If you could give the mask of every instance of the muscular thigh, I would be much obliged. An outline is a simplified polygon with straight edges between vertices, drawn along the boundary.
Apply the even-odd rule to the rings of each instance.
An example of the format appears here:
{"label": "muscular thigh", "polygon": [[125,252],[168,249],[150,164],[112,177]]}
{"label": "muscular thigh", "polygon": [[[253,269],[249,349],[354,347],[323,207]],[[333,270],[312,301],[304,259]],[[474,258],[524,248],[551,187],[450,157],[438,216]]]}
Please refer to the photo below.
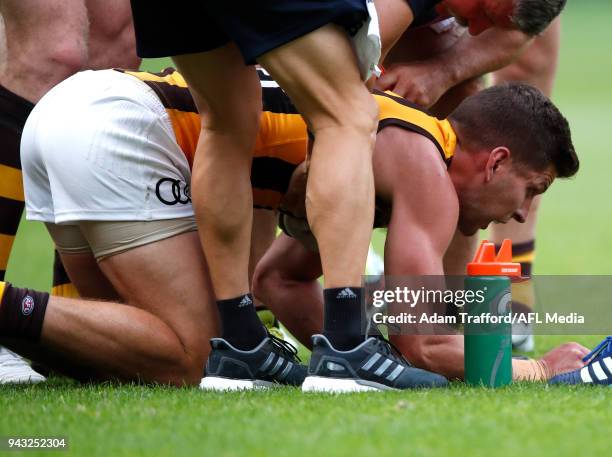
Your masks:
{"label": "muscular thigh", "polygon": [[201,249],[197,232],[193,231],[148,244],[103,259],[99,264],[100,268],[126,303],[146,310],[161,318],[165,322],[190,345],[206,347],[208,337],[216,332],[217,319],[207,267]]}
{"label": "muscular thigh", "polygon": [[342,27],[332,24],[328,24],[287,44],[258,57],[258,61],[272,76],[288,94],[313,131],[331,126],[342,125],[347,119],[352,124],[357,121],[369,128],[377,109],[361,79],[356,58],[347,35]]}
{"label": "muscular thigh", "polygon": [[[199,350],[206,348],[206,339],[215,333],[217,325],[214,300],[208,277],[208,272],[195,227],[195,221],[191,219],[139,223],[111,222],[80,222],[73,225],[46,224],[68,273],[82,297],[117,301],[146,310],[160,318],[180,336],[184,344]],[[107,256],[100,257],[99,251],[110,252]],[[191,230],[183,222],[190,223]]]}

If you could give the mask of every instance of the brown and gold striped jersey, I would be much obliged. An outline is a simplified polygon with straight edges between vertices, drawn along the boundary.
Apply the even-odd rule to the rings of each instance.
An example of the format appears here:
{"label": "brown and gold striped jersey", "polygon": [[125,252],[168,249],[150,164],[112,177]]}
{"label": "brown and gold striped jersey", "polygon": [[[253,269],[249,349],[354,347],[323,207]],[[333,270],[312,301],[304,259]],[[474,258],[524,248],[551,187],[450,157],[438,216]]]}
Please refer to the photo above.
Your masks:
{"label": "brown and gold striped jersey", "polygon": [[[262,70],[258,70],[262,86],[263,100],[263,111],[254,151],[251,178],[255,207],[272,209],[276,209],[287,190],[291,176],[296,167],[306,159],[308,144],[308,133],[306,124],[289,98],[273,79]],[[192,165],[200,129],[200,118],[184,79],[175,69],[169,68],[159,73],[120,71],[137,78],[153,89],[163,104],[169,115],[178,144]],[[380,109],[378,130],[391,126],[397,126],[423,135],[432,141],[447,164],[450,162],[456,145],[456,136],[449,122],[432,117],[421,109],[393,93],[376,91],[373,95]]]}

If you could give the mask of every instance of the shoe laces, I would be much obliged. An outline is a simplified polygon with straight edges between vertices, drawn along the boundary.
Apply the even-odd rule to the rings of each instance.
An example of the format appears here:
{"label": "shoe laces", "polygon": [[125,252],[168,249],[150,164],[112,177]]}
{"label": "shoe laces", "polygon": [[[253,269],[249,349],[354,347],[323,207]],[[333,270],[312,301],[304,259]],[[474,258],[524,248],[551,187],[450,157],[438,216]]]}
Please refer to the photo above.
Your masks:
{"label": "shoe laces", "polygon": [[275,347],[280,350],[281,353],[287,356],[292,360],[297,362],[301,362],[301,360],[297,354],[298,352],[297,348],[290,343],[281,338],[278,337],[268,331],[268,336]]}
{"label": "shoe laces", "polygon": [[377,340],[382,353],[386,355],[390,356],[397,361],[404,364],[408,366],[412,366],[409,361],[405,358],[399,349],[382,335],[375,335],[371,337]]}
{"label": "shoe laces", "polygon": [[583,358],[583,362],[587,362],[591,361],[600,356],[612,355],[612,336],[607,336],[593,351]]}

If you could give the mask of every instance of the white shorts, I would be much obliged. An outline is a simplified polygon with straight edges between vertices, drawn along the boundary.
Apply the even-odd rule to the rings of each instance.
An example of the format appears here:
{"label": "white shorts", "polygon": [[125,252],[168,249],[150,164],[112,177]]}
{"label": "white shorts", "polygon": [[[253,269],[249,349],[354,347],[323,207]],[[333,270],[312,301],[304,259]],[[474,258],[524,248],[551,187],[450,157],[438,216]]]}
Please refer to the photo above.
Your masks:
{"label": "white shorts", "polygon": [[21,150],[27,219],[59,224],[69,224],[79,221],[144,221],[180,218],[193,216],[190,194],[191,171],[187,160],[177,143],[169,117],[161,102],[152,89],[132,76],[111,70],[81,72],[67,79],[47,93],[35,107],[27,121],[22,135]]}

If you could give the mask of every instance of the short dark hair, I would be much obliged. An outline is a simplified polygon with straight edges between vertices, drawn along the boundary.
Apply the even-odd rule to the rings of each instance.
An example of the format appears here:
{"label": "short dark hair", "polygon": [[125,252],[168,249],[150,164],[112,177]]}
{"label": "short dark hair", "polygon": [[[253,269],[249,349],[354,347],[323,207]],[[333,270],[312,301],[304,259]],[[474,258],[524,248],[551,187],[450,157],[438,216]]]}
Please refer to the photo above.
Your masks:
{"label": "short dark hair", "polygon": [[464,100],[448,117],[457,131],[460,141],[477,148],[494,148],[498,146],[506,146],[510,149],[514,162],[535,171],[543,171],[553,164],[557,177],[566,178],[575,175],[579,168],[579,162],[572,141],[568,122],[551,101],[535,87],[521,83],[507,83],[486,89]]}
{"label": "short dark hair", "polygon": [[516,4],[515,11],[512,17],[512,21],[521,31],[530,36],[534,36],[542,32],[560,13],[566,4],[566,0],[517,0]]}

